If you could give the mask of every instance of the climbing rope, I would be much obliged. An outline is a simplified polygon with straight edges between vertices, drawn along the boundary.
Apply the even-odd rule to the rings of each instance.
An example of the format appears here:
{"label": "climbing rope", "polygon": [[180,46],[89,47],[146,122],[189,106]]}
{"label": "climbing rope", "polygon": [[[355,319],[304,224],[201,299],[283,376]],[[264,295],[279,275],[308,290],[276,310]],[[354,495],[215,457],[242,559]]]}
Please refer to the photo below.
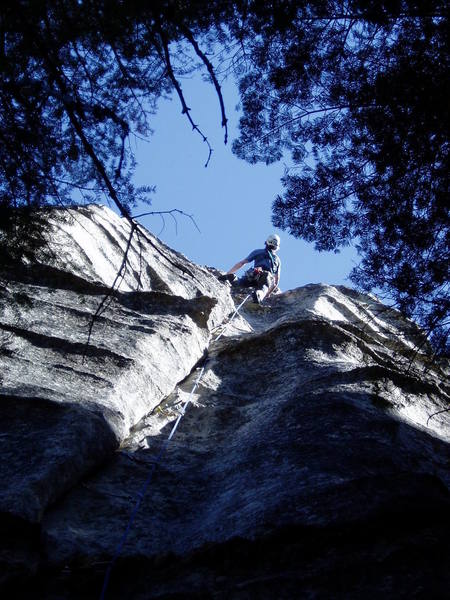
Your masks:
{"label": "climbing rope", "polygon": [[[143,499],[152,480],[154,473],[178,427],[181,420],[185,414],[188,406],[192,402],[192,398],[203,376],[206,365],[206,359],[197,377],[193,387],[187,399],[184,403],[168,437],[162,445],[155,459],[150,468],[149,472],[145,481],[138,493],[137,498],[126,527],[124,533],[117,546],[112,559],[109,563],[104,577],[100,600],[104,600],[113,568],[117,560],[120,556]],[[221,333],[212,342],[217,342],[222,336],[246,301],[250,298],[251,294],[248,294],[235,310],[227,322],[223,325]],[[212,334],[210,334],[207,341],[207,347],[211,342]]]}
{"label": "climbing rope", "polygon": [[[167,440],[168,443],[172,438],[177,428],[179,423],[184,415],[189,404],[192,400],[192,397],[200,382],[204,373],[206,365],[206,360],[201,369],[187,400],[186,400],[181,409],[178,417]],[[240,309],[249,298],[250,298],[251,294],[248,294],[235,310],[229,320],[225,324],[222,329],[221,333],[213,340],[214,343],[218,341],[222,336]],[[211,342],[211,334],[210,333],[207,343],[207,347]]]}
{"label": "climbing rope", "polygon": [[238,306],[232,314],[232,315],[227,322],[223,325],[220,325],[223,327],[222,331],[215,340],[212,341],[217,342],[224,333],[227,328],[231,323],[241,308],[245,303],[251,296],[251,294],[248,294],[244,299]]}

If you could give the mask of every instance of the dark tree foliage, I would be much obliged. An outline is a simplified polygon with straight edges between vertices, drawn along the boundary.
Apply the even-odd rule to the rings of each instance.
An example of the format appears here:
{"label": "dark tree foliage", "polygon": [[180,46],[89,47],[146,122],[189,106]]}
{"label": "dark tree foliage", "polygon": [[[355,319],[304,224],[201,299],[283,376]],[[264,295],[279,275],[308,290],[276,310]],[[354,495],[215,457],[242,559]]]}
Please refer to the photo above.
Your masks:
{"label": "dark tree foliage", "polygon": [[359,0],[251,3],[242,35],[246,60],[240,83],[243,113],[240,138],[233,145],[235,153],[251,162],[263,161],[268,164],[281,159],[284,153],[290,152],[293,164],[283,177],[284,191],[273,203],[273,223],[297,237],[314,242],[318,250],[334,250],[355,243],[362,261],[351,273],[351,279],[365,291],[375,290],[394,300],[399,308],[419,321],[426,329],[445,342],[450,304],[448,285],[449,252],[449,211],[447,175],[449,168],[448,115],[449,82],[448,63],[448,10],[445,2],[400,0],[385,2],[363,2]]}
{"label": "dark tree foliage", "polygon": [[[195,128],[178,79],[179,75],[202,65],[208,71],[221,102],[223,126],[226,122],[220,89],[209,61],[198,40],[221,39],[220,28],[231,8],[227,3],[214,1],[207,4],[180,1],[64,0],[4,0],[0,7],[0,259],[4,261],[30,254],[43,242],[38,208],[51,204],[66,206],[72,202],[89,201],[103,196],[116,205],[123,216],[130,218],[130,210],[137,202],[148,200],[149,188],[136,189],[132,181],[134,162],[131,139],[133,135],[146,136],[150,134],[150,119],[156,109],[158,99],[174,90],[178,94],[184,112]],[[189,57],[183,50],[192,48]],[[185,44],[174,50],[174,44]]]}
{"label": "dark tree foliage", "polygon": [[251,162],[274,162],[290,151],[293,165],[284,178],[285,191],[273,204],[273,223],[298,237],[315,242],[318,250],[335,250],[354,242],[362,259],[350,276],[361,288],[386,293],[400,308],[436,334],[445,328],[450,303],[448,289],[449,242],[447,188],[448,154],[448,13],[445,2],[434,0],[245,0],[204,2],[191,0],[4,0],[0,7],[0,262],[31,256],[46,241],[42,233],[42,206],[61,205],[107,197],[130,220],[132,206],[147,200],[152,188],[136,189],[133,183],[133,136],[149,136],[152,118],[160,98],[174,92],[192,128],[209,144],[195,122],[181,88],[181,76],[201,67],[216,88],[226,138],[226,115],[216,71],[206,50],[224,50],[239,75],[243,113],[240,138],[234,144],[235,153]]}

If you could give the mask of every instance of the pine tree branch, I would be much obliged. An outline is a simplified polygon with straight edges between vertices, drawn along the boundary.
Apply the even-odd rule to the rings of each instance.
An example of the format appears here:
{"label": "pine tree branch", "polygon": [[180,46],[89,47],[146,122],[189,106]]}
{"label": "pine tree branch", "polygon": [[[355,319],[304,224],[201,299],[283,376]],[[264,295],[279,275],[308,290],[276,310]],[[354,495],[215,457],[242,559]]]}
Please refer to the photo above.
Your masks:
{"label": "pine tree branch", "polygon": [[182,26],[182,30],[185,36],[193,47],[196,53],[201,59],[205,65],[209,73],[215,87],[219,100],[222,118],[222,126],[225,130],[224,144],[227,144],[228,136],[228,131],[227,124],[228,120],[226,116],[224,102],[221,87],[216,77],[213,66],[205,54],[201,50],[192,33],[186,26]]}
{"label": "pine tree branch", "polygon": [[88,331],[88,337],[85,346],[85,351],[83,355],[83,362],[85,361],[86,355],[86,351],[89,345],[95,323],[108,306],[106,303],[111,299],[113,294],[120,284],[124,277],[126,265],[128,260],[128,256],[133,236],[138,224],[131,221],[131,227],[126,248],[124,252],[121,264],[117,272],[114,280],[107,293],[104,295],[95,312],[91,318]]}
{"label": "pine tree branch", "polygon": [[70,95],[69,91],[61,74],[59,69],[55,64],[49,52],[42,43],[38,43],[44,59],[56,83],[61,94],[61,101],[72,125],[80,140],[86,152],[91,159],[99,175],[104,182],[109,195],[112,200],[116,205],[123,216],[133,225],[129,209],[121,202],[113,185],[106,172],[105,167],[102,162],[98,157],[92,145],[87,138],[84,132],[83,127],[77,117],[73,108],[67,100]]}
{"label": "pine tree branch", "polygon": [[449,412],[450,410],[450,408],[446,408],[433,413],[428,417],[427,422],[427,427],[429,422],[434,416],[436,416],[445,412]]}
{"label": "pine tree branch", "polygon": [[207,167],[211,158],[213,150],[207,138],[200,129],[194,122],[190,114],[191,109],[187,106],[182,89],[175,75],[171,61],[169,49],[169,41],[165,33],[160,26],[158,29],[158,33],[160,37],[163,49],[163,56],[167,71],[168,76],[174,87],[178,96],[182,106],[182,114],[185,114],[192,127],[193,131],[197,131],[202,138],[203,142],[206,143],[209,151],[207,159],[204,166]]}
{"label": "pine tree branch", "polygon": [[193,216],[179,209],[170,209],[172,210],[160,211],[151,211],[139,214],[132,217],[133,219],[137,219],[145,216],[156,215],[161,215],[168,214],[172,216],[176,213],[186,217],[190,219],[198,231],[201,232]]}

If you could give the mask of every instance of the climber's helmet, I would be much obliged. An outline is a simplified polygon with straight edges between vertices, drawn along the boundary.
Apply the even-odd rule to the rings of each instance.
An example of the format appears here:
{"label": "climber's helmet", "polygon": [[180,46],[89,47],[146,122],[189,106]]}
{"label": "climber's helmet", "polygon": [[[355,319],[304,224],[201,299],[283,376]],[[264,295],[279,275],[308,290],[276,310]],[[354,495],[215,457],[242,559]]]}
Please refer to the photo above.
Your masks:
{"label": "climber's helmet", "polygon": [[280,237],[276,234],[273,234],[269,235],[265,242],[267,247],[271,250],[277,251],[279,249],[280,245]]}

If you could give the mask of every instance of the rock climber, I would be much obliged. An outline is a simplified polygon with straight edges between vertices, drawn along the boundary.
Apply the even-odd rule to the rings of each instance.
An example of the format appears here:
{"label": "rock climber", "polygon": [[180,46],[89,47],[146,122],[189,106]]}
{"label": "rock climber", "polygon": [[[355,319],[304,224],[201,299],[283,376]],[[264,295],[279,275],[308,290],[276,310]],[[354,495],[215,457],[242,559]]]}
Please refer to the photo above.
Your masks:
{"label": "rock climber", "polygon": [[[256,288],[252,294],[252,298],[255,303],[261,304],[265,298],[277,290],[280,279],[281,262],[279,257],[275,254],[278,250],[280,246],[280,237],[276,234],[270,234],[266,240],[264,249],[257,249],[252,252],[246,257],[231,267],[227,273],[219,276],[219,280],[224,281],[229,281],[234,285],[239,285]],[[241,267],[253,261],[253,268],[248,269],[242,277],[238,279],[235,274]]]}

